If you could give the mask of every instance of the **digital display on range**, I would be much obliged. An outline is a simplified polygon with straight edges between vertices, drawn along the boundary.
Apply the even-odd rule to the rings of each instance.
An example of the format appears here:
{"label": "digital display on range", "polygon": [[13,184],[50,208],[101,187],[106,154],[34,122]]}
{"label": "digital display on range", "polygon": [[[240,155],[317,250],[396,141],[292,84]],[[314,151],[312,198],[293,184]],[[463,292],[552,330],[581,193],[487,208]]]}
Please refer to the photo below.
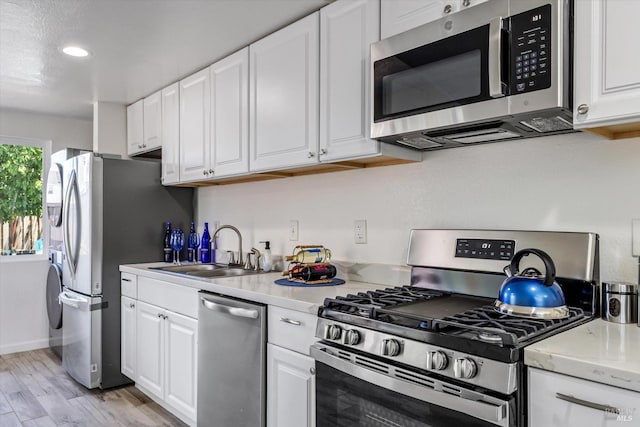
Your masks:
{"label": "digital display on range", "polygon": [[515,240],[501,240],[479,239],[457,239],[457,241],[455,257],[466,258],[488,259],[501,260],[510,260],[513,256],[515,248]]}

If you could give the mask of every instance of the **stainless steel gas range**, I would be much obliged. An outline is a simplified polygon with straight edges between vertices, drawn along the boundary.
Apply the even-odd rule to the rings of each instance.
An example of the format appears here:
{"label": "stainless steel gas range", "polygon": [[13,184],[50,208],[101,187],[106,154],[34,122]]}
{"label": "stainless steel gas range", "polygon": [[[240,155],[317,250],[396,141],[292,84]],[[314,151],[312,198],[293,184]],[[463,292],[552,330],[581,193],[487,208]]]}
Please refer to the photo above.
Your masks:
{"label": "stainless steel gas range", "polygon": [[[523,349],[530,344],[593,319],[597,314],[599,303],[599,258],[598,235],[590,233],[479,230],[412,230],[407,261],[412,267],[411,285],[377,290],[326,300],[319,311],[316,334],[320,341],[312,346],[311,353],[316,361],[316,426],[416,426],[527,426],[527,381]],[[503,270],[516,251],[535,247],[547,252],[555,263],[558,283],[563,290],[569,311],[568,317],[561,319],[508,316],[495,310],[494,303],[505,276]],[[534,259],[527,260],[531,267],[540,268]]]}

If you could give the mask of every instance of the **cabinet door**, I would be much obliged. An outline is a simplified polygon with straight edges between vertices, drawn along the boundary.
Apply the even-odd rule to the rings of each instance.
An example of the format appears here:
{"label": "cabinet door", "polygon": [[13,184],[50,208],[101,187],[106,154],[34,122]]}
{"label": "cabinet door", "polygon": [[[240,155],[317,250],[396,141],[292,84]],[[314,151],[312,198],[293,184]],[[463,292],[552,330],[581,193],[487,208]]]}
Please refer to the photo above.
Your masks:
{"label": "cabinet door", "polygon": [[166,366],[165,370],[166,380],[166,388],[165,401],[191,419],[196,420],[197,355],[197,320],[190,318],[167,310],[165,319],[166,337]]}
{"label": "cabinet door", "polygon": [[379,30],[380,8],[379,1],[366,0],[338,1],[321,9],[320,28],[321,41],[320,72],[320,161],[342,160],[374,154],[379,151],[379,142],[370,139],[370,89],[370,44],[379,40]]}
{"label": "cabinet door", "polygon": [[318,163],[318,138],[319,44],[319,13],[316,12],[258,41],[250,46],[250,170],[257,171],[307,165]]}
{"label": "cabinet door", "polygon": [[121,373],[134,380],[136,376],[136,300],[122,296],[121,299]]}
{"label": "cabinet door", "polygon": [[161,148],[162,142],[162,124],[161,120],[162,116],[162,105],[161,90],[143,99],[143,151],[149,151]]}
{"label": "cabinet door", "polygon": [[216,177],[234,175],[248,172],[249,166],[249,99],[248,94],[249,78],[248,74],[249,60],[249,51],[247,47],[214,64],[210,67],[211,73],[211,144],[213,169]]}
{"label": "cabinet door", "polygon": [[381,0],[381,38],[387,38],[413,28],[441,18],[476,5],[488,1],[486,0]]}
{"label": "cabinet door", "polygon": [[190,76],[179,82],[180,86],[180,177],[181,182],[206,179],[210,178],[210,143],[210,76],[208,68]]}
{"label": "cabinet door", "polygon": [[311,358],[268,343],[267,348],[267,427],[315,427],[315,361]]}
{"label": "cabinet door", "polygon": [[179,183],[180,130],[179,83],[175,83],[163,89],[161,93],[162,103],[162,182],[165,185]]}
{"label": "cabinet door", "polygon": [[164,350],[163,319],[164,311],[158,307],[138,301],[137,303],[136,332],[136,374],[135,381],[147,391],[153,394],[160,399],[164,399],[164,383],[163,379],[164,371]]}
{"label": "cabinet door", "polygon": [[144,130],[143,117],[143,100],[140,100],[132,104],[127,107],[127,154],[132,155],[143,151],[143,142],[144,138],[143,134]]}
{"label": "cabinet door", "polygon": [[637,413],[640,394],[636,392],[542,370],[529,368],[528,402],[529,414],[529,425],[533,427],[541,426],[548,427],[616,426],[624,425],[640,426],[640,418]]}
{"label": "cabinet door", "polygon": [[575,1],[575,63],[574,128],[584,128],[622,124],[640,120],[640,56],[627,46],[640,39],[640,28],[637,24],[637,18],[640,14],[640,2],[620,0]]}

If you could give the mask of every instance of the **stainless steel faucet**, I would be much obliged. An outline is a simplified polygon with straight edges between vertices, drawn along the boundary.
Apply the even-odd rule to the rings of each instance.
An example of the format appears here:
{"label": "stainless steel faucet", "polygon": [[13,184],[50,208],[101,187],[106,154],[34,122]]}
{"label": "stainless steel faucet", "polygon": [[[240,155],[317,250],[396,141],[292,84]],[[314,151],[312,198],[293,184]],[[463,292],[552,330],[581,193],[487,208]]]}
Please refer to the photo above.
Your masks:
{"label": "stainless steel faucet", "polygon": [[242,237],[240,232],[236,227],[229,225],[222,225],[216,229],[213,234],[211,238],[212,243],[214,240],[215,242],[215,238],[220,231],[224,229],[231,229],[237,234],[238,238],[239,247],[238,252],[239,256],[238,263],[241,267],[243,264],[242,241]]}

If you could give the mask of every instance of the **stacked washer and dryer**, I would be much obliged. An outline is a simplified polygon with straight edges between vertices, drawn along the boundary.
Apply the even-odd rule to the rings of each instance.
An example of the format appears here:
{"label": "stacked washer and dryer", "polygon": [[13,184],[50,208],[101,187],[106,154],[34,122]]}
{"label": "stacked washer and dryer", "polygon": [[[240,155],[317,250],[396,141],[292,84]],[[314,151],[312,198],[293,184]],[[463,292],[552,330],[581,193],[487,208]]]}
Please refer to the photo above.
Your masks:
{"label": "stacked washer and dryer", "polygon": [[46,303],[49,322],[49,345],[55,354],[62,358],[62,305],[59,301],[58,297],[62,290],[63,235],[62,229],[63,189],[63,163],[68,159],[85,151],[74,149],[65,149],[52,154],[50,161],[50,168],[47,180],[46,207],[48,220],[46,226],[48,227],[49,243],[48,249],[50,265],[46,278]]}

